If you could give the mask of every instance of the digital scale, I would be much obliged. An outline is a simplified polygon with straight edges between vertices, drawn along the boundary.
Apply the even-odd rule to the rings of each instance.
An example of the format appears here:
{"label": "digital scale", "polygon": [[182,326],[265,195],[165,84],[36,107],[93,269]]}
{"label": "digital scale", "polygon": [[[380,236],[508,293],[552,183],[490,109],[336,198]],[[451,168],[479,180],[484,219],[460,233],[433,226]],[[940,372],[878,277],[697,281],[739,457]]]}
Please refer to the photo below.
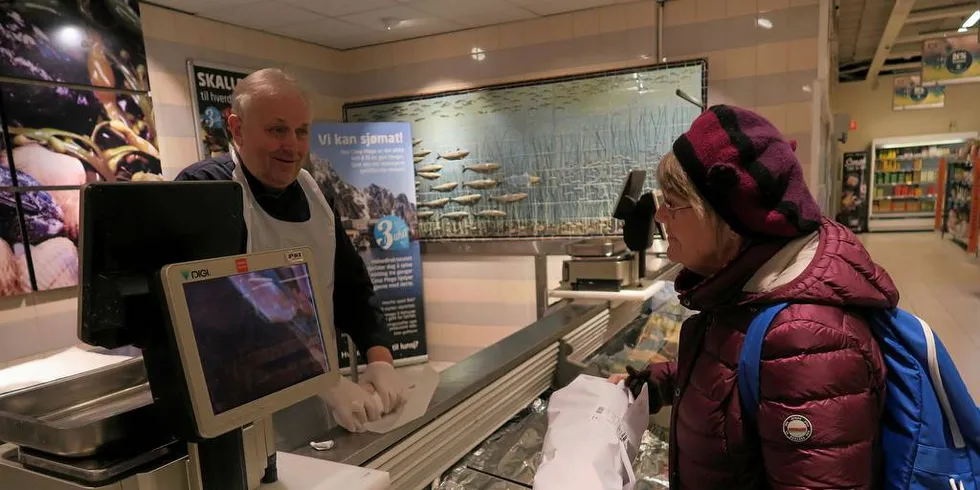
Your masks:
{"label": "digital scale", "polygon": [[606,238],[584,240],[566,245],[565,251],[571,258],[563,262],[562,275],[562,287],[577,291],[618,291],[639,287],[646,274],[646,251],[652,246],[656,232],[663,233],[654,219],[656,204],[653,192],[643,192],[646,171],[634,170],[628,175],[612,217],[624,221],[623,240]]}

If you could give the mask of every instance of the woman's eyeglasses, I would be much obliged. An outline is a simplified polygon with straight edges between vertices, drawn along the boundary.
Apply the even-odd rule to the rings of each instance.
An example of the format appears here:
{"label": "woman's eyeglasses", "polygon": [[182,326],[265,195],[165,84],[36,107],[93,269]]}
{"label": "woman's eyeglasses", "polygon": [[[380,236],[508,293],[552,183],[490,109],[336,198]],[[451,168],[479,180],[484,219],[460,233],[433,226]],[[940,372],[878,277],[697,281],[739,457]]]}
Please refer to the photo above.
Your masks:
{"label": "woman's eyeglasses", "polygon": [[665,211],[672,217],[675,216],[676,212],[681,210],[693,208],[693,206],[689,204],[687,205],[681,205],[675,206],[665,201],[662,206]]}

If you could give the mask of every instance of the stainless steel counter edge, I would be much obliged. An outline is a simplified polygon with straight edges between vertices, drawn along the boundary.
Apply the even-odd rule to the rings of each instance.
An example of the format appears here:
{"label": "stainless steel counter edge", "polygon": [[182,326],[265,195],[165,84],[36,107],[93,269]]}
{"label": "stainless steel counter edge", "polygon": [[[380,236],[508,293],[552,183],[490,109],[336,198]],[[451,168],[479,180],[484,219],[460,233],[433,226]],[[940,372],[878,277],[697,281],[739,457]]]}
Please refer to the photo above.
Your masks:
{"label": "stainless steel counter edge", "polygon": [[[325,432],[325,411],[319,398],[310,399],[276,414],[274,421],[279,449],[301,455],[359,466],[373,459],[395,444],[443,414],[544,349],[607,308],[608,304],[585,305],[570,303],[547,316],[460,362],[441,373],[440,383],[427,411],[423,416],[400,428],[385,434],[364,433],[352,434],[340,428]],[[309,446],[309,441],[333,440],[336,445],[331,451],[314,451]]]}

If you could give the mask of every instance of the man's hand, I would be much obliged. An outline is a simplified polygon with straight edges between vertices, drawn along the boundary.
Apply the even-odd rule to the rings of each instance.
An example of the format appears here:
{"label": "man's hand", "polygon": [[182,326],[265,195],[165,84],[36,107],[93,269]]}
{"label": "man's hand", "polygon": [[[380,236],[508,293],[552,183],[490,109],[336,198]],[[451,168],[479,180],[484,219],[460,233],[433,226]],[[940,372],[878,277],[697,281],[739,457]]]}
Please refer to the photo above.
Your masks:
{"label": "man's hand", "polygon": [[373,386],[375,391],[380,398],[381,403],[383,407],[383,413],[386,414],[396,411],[407,399],[407,388],[391,363],[380,361],[369,363],[364,374],[364,381]]}
{"label": "man's hand", "polygon": [[351,432],[364,432],[364,423],[379,419],[383,413],[383,407],[378,397],[370,394],[361,387],[344,377],[340,382],[326,393],[323,398],[332,411],[334,419],[343,427]]}

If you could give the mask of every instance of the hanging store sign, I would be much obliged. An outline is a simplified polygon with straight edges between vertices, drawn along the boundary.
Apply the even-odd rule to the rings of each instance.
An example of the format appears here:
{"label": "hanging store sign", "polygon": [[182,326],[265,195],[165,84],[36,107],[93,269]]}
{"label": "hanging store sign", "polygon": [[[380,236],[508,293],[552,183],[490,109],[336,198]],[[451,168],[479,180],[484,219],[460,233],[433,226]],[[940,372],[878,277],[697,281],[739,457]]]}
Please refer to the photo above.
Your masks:
{"label": "hanging store sign", "polygon": [[975,82],[980,80],[980,44],[976,35],[963,36],[935,39],[924,41],[922,59],[922,83],[928,85]]}
{"label": "hanging store sign", "polygon": [[899,76],[894,78],[893,97],[893,110],[899,111],[902,110],[940,108],[944,107],[945,95],[945,86],[941,85],[925,86],[921,83],[921,77],[917,75]]}
{"label": "hanging store sign", "polygon": [[227,153],[232,139],[226,122],[231,112],[231,96],[238,81],[250,74],[251,70],[224,66],[190,60],[188,66],[194,113],[197,120],[195,128],[198,144],[198,152],[201,159],[216,157]]}

